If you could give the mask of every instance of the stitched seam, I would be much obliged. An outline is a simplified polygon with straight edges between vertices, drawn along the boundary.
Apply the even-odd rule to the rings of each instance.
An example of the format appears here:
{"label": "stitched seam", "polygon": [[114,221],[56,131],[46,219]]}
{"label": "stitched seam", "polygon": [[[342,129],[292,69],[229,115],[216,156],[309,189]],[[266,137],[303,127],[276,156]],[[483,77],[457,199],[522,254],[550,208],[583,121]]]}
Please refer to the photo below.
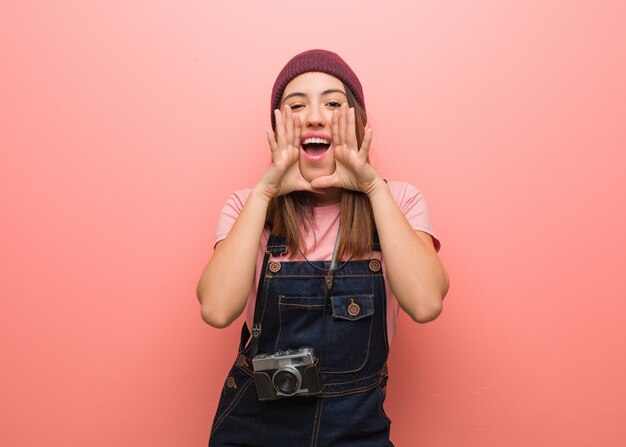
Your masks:
{"label": "stitched seam", "polygon": [[381,375],[382,371],[383,370],[380,371],[365,377],[343,382],[335,382],[326,384],[323,386],[327,386],[342,385],[352,383],[365,380],[378,375]]}
{"label": "stitched seam", "polygon": [[311,447],[316,447],[319,435],[319,431],[321,424],[320,425],[321,420],[321,416],[323,403],[323,399],[318,399],[316,410],[314,417],[314,423],[312,432]]}
{"label": "stitched seam", "polygon": [[[389,353],[389,346],[387,320],[387,301],[386,286],[383,280],[378,285],[381,291],[382,297],[382,311],[383,315],[382,316],[383,332],[386,350],[385,358]],[[374,287],[373,281],[374,283],[374,278],[372,278],[372,291]]]}
{"label": "stitched seam", "polygon": [[334,313],[332,314],[333,318],[348,321],[358,321],[371,316],[375,313],[372,310],[372,312],[356,317],[345,317],[345,316]]}
{"label": "stitched seam", "polygon": [[370,390],[378,385],[378,383],[374,383],[363,387],[345,391],[329,392],[324,392],[322,393],[322,397],[329,397],[327,398],[335,397],[339,397],[347,395],[354,394]]}
{"label": "stitched seam", "polygon": [[378,386],[375,388],[381,399],[378,406],[378,410],[379,414],[383,419],[386,423],[388,427],[391,425],[391,421],[385,414],[383,407],[384,397]]}
{"label": "stitched seam", "polygon": [[[377,273],[375,274],[356,274],[346,275],[338,274],[334,275],[334,279],[343,278],[355,278],[364,277],[377,276],[382,277],[382,274]],[[279,278],[325,278],[325,275],[308,275],[286,274],[282,274]],[[266,279],[274,276],[272,275],[266,275]]]}
{"label": "stitched seam", "polygon": [[266,277],[266,279],[264,282],[264,289],[265,287],[264,294],[264,300],[263,307],[260,320],[261,321],[257,322],[263,324],[265,309],[266,311],[267,301],[267,296],[269,287],[270,279],[273,277]]}
{"label": "stitched seam", "polygon": [[362,277],[379,276],[383,276],[383,275],[377,272],[376,273],[362,274],[341,274],[335,275],[335,278],[343,278]]}
{"label": "stitched seam", "polygon": [[[281,313],[279,308],[278,310],[278,319],[279,317],[278,325],[278,329],[276,338],[275,343],[274,352],[278,351],[278,346],[282,329],[283,324],[282,319],[282,311]],[[279,307],[281,303],[280,301],[282,296],[278,296],[278,301]]]}
{"label": "stitched seam", "polygon": [[313,304],[309,305],[305,304],[297,304],[285,303],[279,302],[280,307],[281,306],[292,307],[324,307],[324,305],[322,304]]}

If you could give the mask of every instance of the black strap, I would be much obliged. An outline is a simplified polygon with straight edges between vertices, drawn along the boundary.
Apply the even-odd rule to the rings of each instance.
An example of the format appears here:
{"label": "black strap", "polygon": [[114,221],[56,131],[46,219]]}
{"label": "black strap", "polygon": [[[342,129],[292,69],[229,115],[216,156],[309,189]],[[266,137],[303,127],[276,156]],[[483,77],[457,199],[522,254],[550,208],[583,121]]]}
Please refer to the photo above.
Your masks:
{"label": "black strap", "polygon": [[250,342],[249,357],[252,358],[257,355],[259,340],[262,330],[261,319],[266,303],[266,296],[261,305],[264,278],[268,263],[271,255],[280,255],[287,252],[287,247],[283,238],[276,235],[270,234],[261,269],[259,275],[259,280],[257,284],[257,290],[253,323],[251,333],[252,338]]}
{"label": "black strap", "polygon": [[240,338],[239,353],[243,352],[249,339],[251,334],[249,330],[248,326],[246,322],[244,322],[242,326]]}
{"label": "black strap", "polygon": [[381,251],[381,247],[380,244],[377,230],[375,228],[373,235],[372,251]]}

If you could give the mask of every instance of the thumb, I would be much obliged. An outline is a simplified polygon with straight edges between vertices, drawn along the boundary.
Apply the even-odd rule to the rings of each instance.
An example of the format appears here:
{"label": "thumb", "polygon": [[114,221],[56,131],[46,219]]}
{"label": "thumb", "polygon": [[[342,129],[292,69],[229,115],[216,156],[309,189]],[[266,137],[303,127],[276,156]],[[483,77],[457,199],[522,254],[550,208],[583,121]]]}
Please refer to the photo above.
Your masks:
{"label": "thumb", "polygon": [[319,189],[323,189],[335,186],[340,186],[337,182],[337,178],[333,173],[332,175],[322,176],[312,180],[310,184],[314,188]]}
{"label": "thumb", "polygon": [[316,192],[315,189],[310,182],[301,177],[296,181],[296,185],[295,186],[294,191],[301,191]]}

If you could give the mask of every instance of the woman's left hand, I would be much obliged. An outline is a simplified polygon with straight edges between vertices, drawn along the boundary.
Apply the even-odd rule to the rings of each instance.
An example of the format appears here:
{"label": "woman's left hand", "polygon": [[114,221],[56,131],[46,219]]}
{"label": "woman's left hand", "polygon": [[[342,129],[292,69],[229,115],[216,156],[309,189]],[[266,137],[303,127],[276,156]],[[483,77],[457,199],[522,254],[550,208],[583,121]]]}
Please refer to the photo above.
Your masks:
{"label": "woman's left hand", "polygon": [[333,113],[332,120],[332,144],[336,165],[335,172],[331,175],[319,177],[311,181],[311,187],[318,189],[337,187],[363,192],[369,195],[374,190],[381,179],[377,173],[367,160],[370,145],[372,138],[372,128],[366,128],[364,137],[360,149],[358,145],[355,127],[355,113],[354,108],[348,108],[347,104],[343,104],[340,110]]}

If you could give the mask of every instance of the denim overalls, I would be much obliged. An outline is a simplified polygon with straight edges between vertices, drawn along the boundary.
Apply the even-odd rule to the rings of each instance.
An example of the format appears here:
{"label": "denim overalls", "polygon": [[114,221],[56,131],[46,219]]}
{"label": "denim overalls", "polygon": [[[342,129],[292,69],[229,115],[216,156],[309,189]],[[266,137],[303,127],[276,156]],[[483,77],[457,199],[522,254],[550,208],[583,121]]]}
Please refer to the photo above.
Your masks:
{"label": "denim overalls", "polygon": [[[330,262],[313,261],[288,262],[282,258],[287,249],[278,238],[271,236],[262,270],[256,306],[261,306],[262,333],[259,338],[258,353],[271,353],[289,348],[312,347],[320,358],[322,393],[317,396],[298,396],[268,401],[258,401],[247,342],[250,335],[244,323],[239,354],[225,382],[210,436],[209,447],[225,446],[272,447],[320,447],[333,446],[384,447],[393,446],[389,439],[390,422],[383,410],[387,377],[386,363],[388,352],[385,288],[381,263],[376,259],[341,262],[334,271],[331,290],[327,292],[327,274]],[[381,250],[376,243],[372,249]]]}

